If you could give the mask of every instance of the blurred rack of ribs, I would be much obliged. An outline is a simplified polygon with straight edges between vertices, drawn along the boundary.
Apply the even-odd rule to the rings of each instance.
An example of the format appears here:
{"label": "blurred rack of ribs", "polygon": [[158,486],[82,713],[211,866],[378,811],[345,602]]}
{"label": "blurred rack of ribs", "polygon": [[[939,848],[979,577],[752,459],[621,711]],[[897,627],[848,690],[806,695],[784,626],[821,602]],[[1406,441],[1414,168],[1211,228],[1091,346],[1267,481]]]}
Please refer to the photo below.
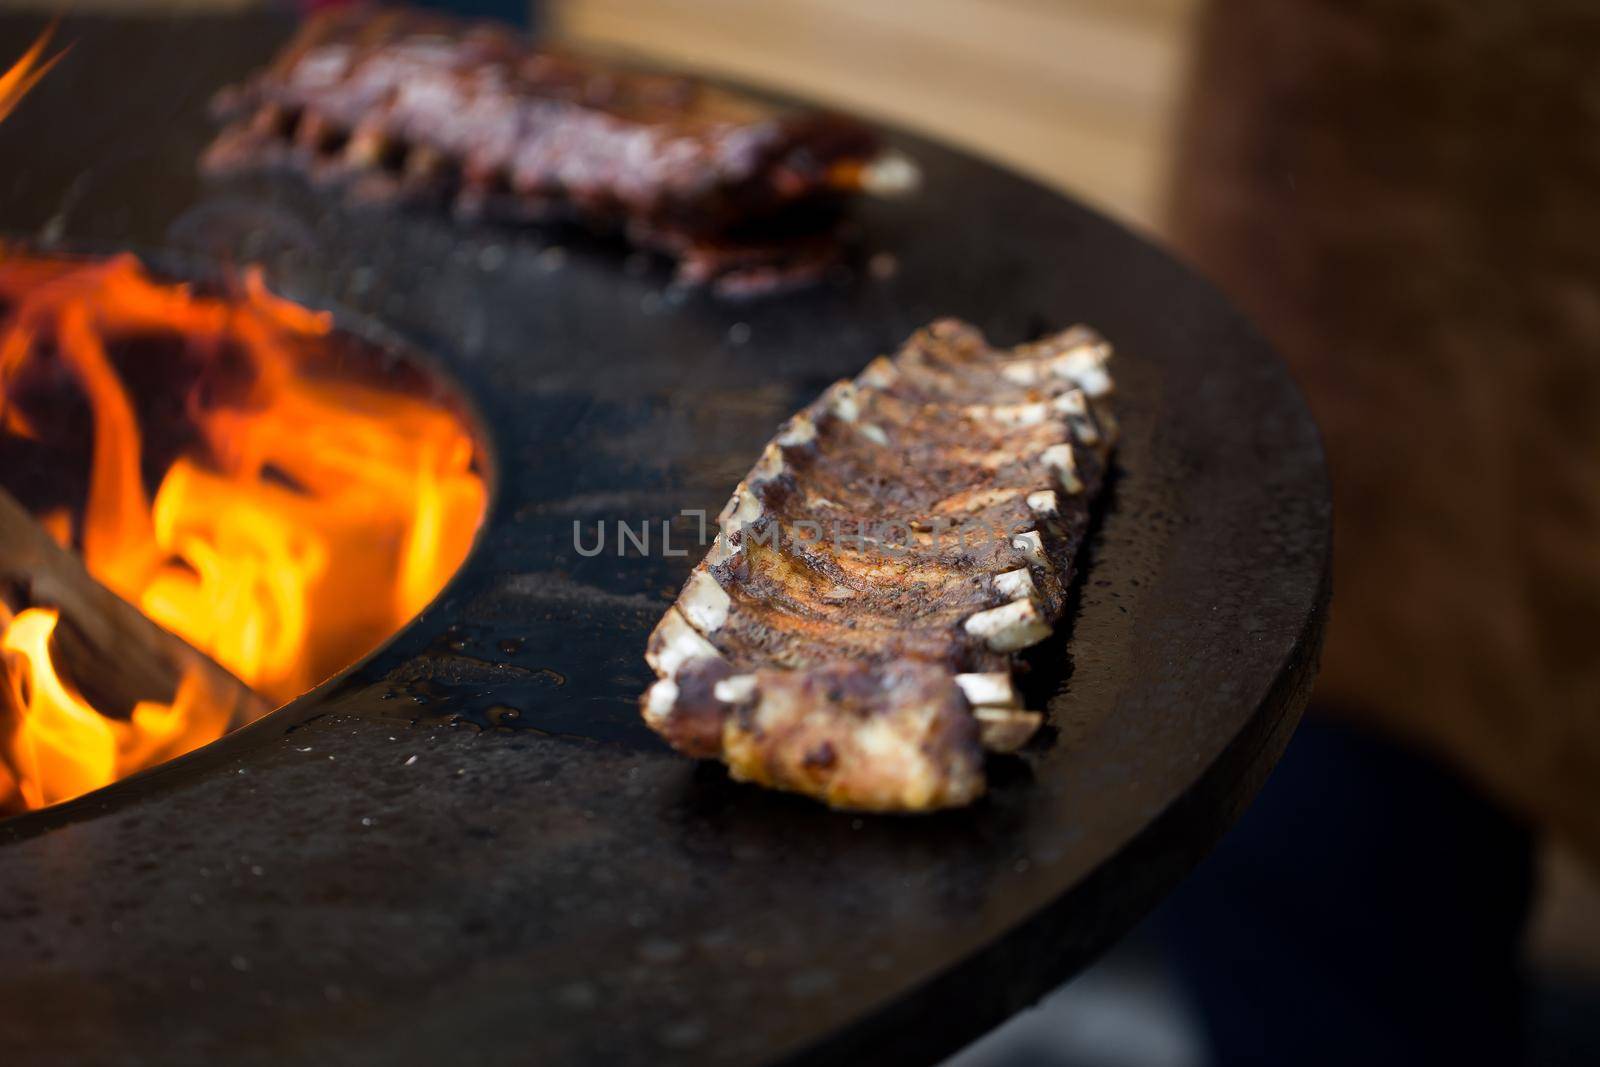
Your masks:
{"label": "blurred rack of ribs", "polygon": [[201,168],[211,175],[288,166],[319,183],[341,183],[358,199],[448,203],[459,215],[517,222],[573,222],[623,234],[633,244],[674,257],[681,281],[732,293],[766,291],[811,281],[838,256],[842,209],[853,193],[891,195],[915,187],[917,172],[906,158],[884,150],[874,131],[841,115],[781,107],[681,76],[643,71],[537,47],[506,27],[403,10],[357,8],[313,18],[267,69],[217,95],[213,113],[226,125],[204,156]]}

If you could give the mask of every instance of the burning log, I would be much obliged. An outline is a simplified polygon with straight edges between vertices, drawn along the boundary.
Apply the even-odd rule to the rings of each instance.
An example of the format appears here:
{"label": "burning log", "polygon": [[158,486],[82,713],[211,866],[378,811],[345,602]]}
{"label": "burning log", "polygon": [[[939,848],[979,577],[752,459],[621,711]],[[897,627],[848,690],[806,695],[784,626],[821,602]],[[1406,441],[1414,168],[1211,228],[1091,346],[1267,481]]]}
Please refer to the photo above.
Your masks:
{"label": "burning log", "polygon": [[[75,516],[68,528],[46,522],[58,542],[75,544],[87,576],[13,503],[0,527],[0,596],[11,586],[20,615],[0,606],[0,808],[32,808],[66,799],[208,742],[262,709],[292,699],[357,658],[427,604],[467,553],[487,496],[471,429],[440,395],[397,372],[392,355],[334,327],[329,317],[274,296],[254,270],[233,290],[181,285],[150,276],[130,255],[91,261],[0,248],[0,439],[23,439],[36,457],[71,446],[79,425],[51,414],[56,399],[86,403],[92,439],[82,504],[52,498]],[[146,418],[159,410],[150,389],[181,396],[184,420],[161,429],[166,443],[147,448]],[[152,451],[167,456],[163,473],[147,481]],[[165,630],[194,648],[175,651]],[[159,367],[183,367],[183,377],[157,374]],[[247,702],[239,680],[264,697]]]}
{"label": "burning log", "polygon": [[[141,703],[175,704],[184,688],[204,696],[208,706],[228,709],[229,719],[223,731],[251,720],[269,710],[262,698],[208,657],[157,624],[92,577],[75,555],[60,546],[10,494],[0,489],[0,595],[18,610],[48,608],[58,619],[49,638],[51,657],[87,704],[111,718],[130,719]],[[6,649],[12,651],[11,628],[7,628]]]}

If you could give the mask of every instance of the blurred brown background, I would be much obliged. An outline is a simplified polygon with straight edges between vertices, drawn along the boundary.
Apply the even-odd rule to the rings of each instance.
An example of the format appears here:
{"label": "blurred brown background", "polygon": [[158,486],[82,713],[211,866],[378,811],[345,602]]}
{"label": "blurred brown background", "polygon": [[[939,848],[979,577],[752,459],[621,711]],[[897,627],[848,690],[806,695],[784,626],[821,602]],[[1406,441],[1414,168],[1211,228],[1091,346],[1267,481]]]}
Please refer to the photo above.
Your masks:
{"label": "blurred brown background", "polygon": [[1122,220],[1152,228],[1159,219],[1176,111],[1197,0],[918,0],[908,3],[831,0],[559,0],[550,9],[550,28],[568,38],[644,52],[666,60],[786,88],[906,126],[968,148],[1099,204]]}

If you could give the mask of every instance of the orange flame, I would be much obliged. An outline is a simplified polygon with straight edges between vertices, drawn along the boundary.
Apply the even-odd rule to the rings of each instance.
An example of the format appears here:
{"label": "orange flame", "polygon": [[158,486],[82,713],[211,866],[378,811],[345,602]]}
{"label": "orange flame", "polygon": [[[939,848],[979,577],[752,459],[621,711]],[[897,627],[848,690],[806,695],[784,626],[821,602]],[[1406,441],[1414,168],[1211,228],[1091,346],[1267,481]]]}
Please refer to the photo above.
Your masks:
{"label": "orange flame", "polygon": [[[182,752],[224,732],[234,708],[231,703],[205,689],[203,676],[196,670],[186,673],[171,704],[141,700],[126,721],[102,716],[55,672],[49,642],[60,617],[54,609],[29,608],[9,620],[0,633],[0,652],[7,660],[6,697],[19,712],[5,762],[0,762],[0,787],[10,786],[17,794],[7,806],[38,807],[65,800]],[[0,605],[0,622],[10,614]]]}
{"label": "orange flame", "polygon": [[[28,407],[23,382],[43,369],[63,368],[89,403],[93,437],[87,496],[80,513],[43,516],[57,540],[75,540],[90,574],[275,702],[288,701],[360,656],[427,604],[466,556],[487,497],[471,434],[454,413],[434,401],[332,374],[325,358],[332,321],[268,293],[257,271],[248,273],[242,294],[220,298],[151,279],[131,255],[90,264],[0,251],[0,369],[0,433],[34,436],[43,424]],[[127,721],[100,714],[60,679],[50,661],[54,614],[18,604],[0,618],[0,664],[9,674],[9,703],[0,688],[0,807],[35,807],[65,799],[211,740],[228,728],[233,708],[219,708],[197,678],[185,678],[171,704],[141,703]],[[144,442],[133,397],[118,369],[120,339],[176,335],[220,399],[197,386],[186,402],[199,441],[173,460],[151,496],[143,482]]]}
{"label": "orange flame", "polygon": [[46,47],[55,30],[53,22],[13,66],[0,75],[0,120],[4,120],[23,97],[65,54],[65,50],[41,63],[41,58]]}

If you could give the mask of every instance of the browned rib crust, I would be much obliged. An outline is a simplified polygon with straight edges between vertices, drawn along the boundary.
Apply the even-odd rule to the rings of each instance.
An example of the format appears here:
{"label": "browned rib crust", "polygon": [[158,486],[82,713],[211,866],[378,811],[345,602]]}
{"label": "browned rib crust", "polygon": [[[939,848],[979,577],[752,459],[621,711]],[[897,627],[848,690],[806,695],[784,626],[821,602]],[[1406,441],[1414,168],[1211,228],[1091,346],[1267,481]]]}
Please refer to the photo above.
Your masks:
{"label": "browned rib crust", "polygon": [[813,274],[832,259],[838,211],[846,195],[860,189],[881,149],[873,132],[842,116],[779,108],[678,76],[640,72],[597,60],[535,48],[508,28],[397,9],[353,10],[314,17],[270,67],[218,96],[214,110],[227,125],[203,158],[203,168],[211,173],[287,165],[320,179],[341,179],[368,198],[446,198],[461,212],[521,220],[573,220],[622,230],[636,243],[679,257],[689,281],[711,281],[729,273],[782,281],[794,273]]}
{"label": "browned rib crust", "polygon": [[885,811],[920,810],[966,804],[983,793],[982,749],[1014,750],[1030,737],[1041,717],[1020,707],[1011,678],[1017,652],[1047,636],[1063,611],[1077,553],[1116,433],[1105,342],[1082,326],[1013,350],[992,350],[973,327],[945,319],[919,332],[891,359],[877,359],[854,380],[837,383],[785,424],[719,517],[720,536],[652,635],[647,656],[659,679],[642,701],[645,720],[681,752],[725,761],[736,777],[817,797],[836,807]]}

